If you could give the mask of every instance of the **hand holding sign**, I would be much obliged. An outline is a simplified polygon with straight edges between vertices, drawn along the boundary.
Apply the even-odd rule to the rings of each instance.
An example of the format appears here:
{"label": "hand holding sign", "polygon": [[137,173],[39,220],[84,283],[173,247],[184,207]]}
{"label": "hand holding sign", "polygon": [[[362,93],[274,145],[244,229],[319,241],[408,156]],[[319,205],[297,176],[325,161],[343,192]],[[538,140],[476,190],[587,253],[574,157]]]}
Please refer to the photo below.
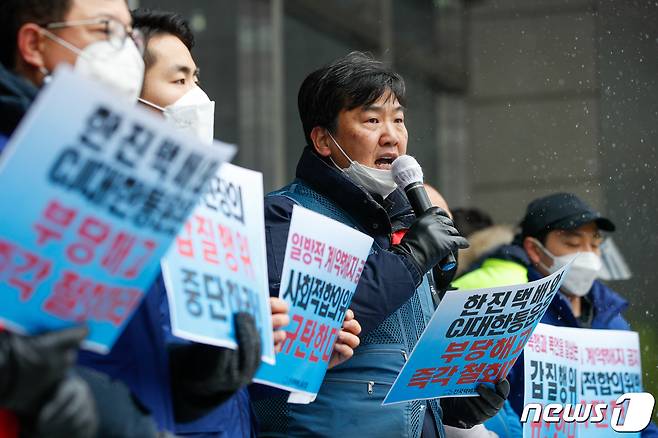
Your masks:
{"label": "hand holding sign", "polygon": [[[522,351],[530,336],[556,294],[570,265],[568,264],[556,272],[542,279],[525,284],[468,291],[451,291],[445,295],[387,396],[383,404],[413,400],[446,397],[483,395],[481,391],[475,391],[479,384],[484,383],[490,387],[504,379]],[[497,398],[504,394],[503,388],[498,388],[495,395],[492,391],[484,394],[497,405]],[[479,408],[487,408],[483,403]]]}
{"label": "hand holding sign", "polygon": [[177,422],[188,422],[199,418],[229,398],[241,387],[250,383],[261,362],[260,337],[253,318],[250,314],[241,312],[234,315],[236,339],[239,345],[237,350],[197,343],[174,346],[170,354],[171,379],[175,414]]}
{"label": "hand holding sign", "polygon": [[[233,321],[236,312],[246,312],[253,316],[260,336],[263,361],[274,363],[274,347],[267,275],[263,203],[262,174],[227,163],[223,165],[212,179],[209,192],[199,203],[161,262],[170,307],[172,331],[178,337],[202,343],[234,349],[238,347]],[[276,314],[283,312],[276,302]]]}
{"label": "hand holding sign", "polygon": [[18,412],[32,412],[45,393],[52,389],[53,385],[64,377],[75,361],[76,351],[89,331],[84,327],[76,327],[46,333],[34,336],[24,336],[7,332],[0,332],[0,364],[3,364],[2,369],[13,369],[12,382],[0,385],[0,405],[8,409]]}
{"label": "hand holding sign", "polygon": [[290,324],[286,327],[287,335],[281,352],[277,355],[275,367],[263,363],[256,376],[255,381],[296,393],[295,401],[307,403],[315,399],[330,361],[335,365],[347,359],[350,354],[351,347],[359,343],[355,334],[361,331],[352,314],[346,315],[373,241],[369,236],[327,217],[295,205],[291,220],[279,295],[290,307]]}
{"label": "hand holding sign", "polygon": [[270,297],[270,303],[272,315],[272,324],[274,332],[273,334],[274,346],[276,353],[280,352],[287,335],[285,330],[281,329],[290,324],[289,307],[285,301],[277,297]]}
{"label": "hand holding sign", "polygon": [[330,369],[347,361],[353,356],[355,350],[361,342],[358,336],[361,332],[361,327],[359,323],[355,318],[352,310],[348,308],[341,331],[338,335],[331,358],[329,362],[328,369]]}
{"label": "hand holding sign", "polygon": [[[90,333],[83,346],[105,353],[110,349],[158,273],[160,260],[222,162],[232,157],[236,149],[227,146],[207,147],[191,137],[182,136],[161,119],[114,96],[96,83],[78,75],[62,65],[20,124],[3,153],[0,165],[0,215],[3,219],[0,226],[0,318],[12,330],[36,333],[86,322]],[[61,111],[62,102],[67,102],[67,111]]]}
{"label": "hand holding sign", "polygon": [[443,416],[442,420],[444,424],[465,429],[469,429],[478,424],[482,424],[487,420],[495,416],[502,408],[510,392],[510,383],[505,379],[497,383],[493,389],[480,383],[476,388],[478,397],[447,397],[440,400]]}

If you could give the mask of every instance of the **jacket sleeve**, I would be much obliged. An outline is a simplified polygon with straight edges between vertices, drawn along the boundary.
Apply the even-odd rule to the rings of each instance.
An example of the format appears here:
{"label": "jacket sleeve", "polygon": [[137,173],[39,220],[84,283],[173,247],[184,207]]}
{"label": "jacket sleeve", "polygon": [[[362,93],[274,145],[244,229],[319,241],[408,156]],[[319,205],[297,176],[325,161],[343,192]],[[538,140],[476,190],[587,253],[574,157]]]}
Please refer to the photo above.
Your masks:
{"label": "jacket sleeve", "polygon": [[[367,259],[363,272],[350,307],[353,311],[362,328],[362,337],[377,327],[391,314],[409,299],[415,291],[417,279],[413,277],[413,269],[406,265],[401,257],[385,249],[377,248]],[[271,296],[278,296],[288,234],[294,201],[282,196],[272,196],[265,199],[265,222],[269,287]]]}
{"label": "jacket sleeve", "polygon": [[483,424],[486,429],[496,434],[500,438],[514,438],[523,436],[523,432],[519,417],[513,409],[508,401],[506,401],[502,409],[493,417],[488,420]]}

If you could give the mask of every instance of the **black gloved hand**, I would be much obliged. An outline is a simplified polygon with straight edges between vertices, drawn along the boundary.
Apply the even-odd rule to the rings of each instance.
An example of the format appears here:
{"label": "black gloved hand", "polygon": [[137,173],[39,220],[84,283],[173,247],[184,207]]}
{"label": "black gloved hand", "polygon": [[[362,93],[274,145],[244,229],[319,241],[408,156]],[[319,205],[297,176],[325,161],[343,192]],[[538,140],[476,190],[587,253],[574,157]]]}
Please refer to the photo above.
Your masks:
{"label": "black gloved hand", "polygon": [[176,420],[180,422],[188,422],[201,417],[211,410],[218,406],[232,395],[241,387],[251,382],[261,362],[261,347],[259,334],[252,316],[241,312],[234,316],[238,349],[234,350],[201,344],[178,345],[170,350],[171,383],[174,396],[174,407]]}
{"label": "black gloved hand", "polygon": [[0,406],[21,414],[34,414],[42,404],[42,398],[55,387],[66,374],[75,361],[78,347],[81,341],[86,337],[88,330],[84,327],[75,327],[33,336],[24,336],[6,332],[0,333]]}
{"label": "black gloved hand", "polygon": [[482,423],[496,415],[502,408],[510,392],[510,386],[507,379],[504,379],[495,385],[495,390],[481,384],[476,389],[479,395],[476,397],[453,397],[440,399],[441,407],[443,411],[443,423],[447,425],[464,429],[469,429],[474,426]]}
{"label": "black gloved hand", "polygon": [[[438,265],[433,268],[433,277],[435,286],[437,290],[442,292],[451,289],[451,283],[457,272],[458,266],[456,263],[454,268],[448,271],[444,271]],[[456,261],[459,258],[456,252],[453,255]]]}
{"label": "black gloved hand", "polygon": [[22,418],[21,425],[24,429],[21,436],[32,438],[92,438],[96,436],[98,421],[96,406],[90,390],[84,380],[77,376],[71,376],[64,379],[57,387],[51,398],[46,401],[36,417],[26,421]]}
{"label": "black gloved hand", "polygon": [[418,274],[415,278],[421,278],[418,282],[422,281],[422,277],[448,255],[469,246],[468,241],[460,235],[446,212],[438,207],[432,207],[420,216],[412,225],[402,239],[400,243],[391,247],[391,251],[404,257],[416,270]]}

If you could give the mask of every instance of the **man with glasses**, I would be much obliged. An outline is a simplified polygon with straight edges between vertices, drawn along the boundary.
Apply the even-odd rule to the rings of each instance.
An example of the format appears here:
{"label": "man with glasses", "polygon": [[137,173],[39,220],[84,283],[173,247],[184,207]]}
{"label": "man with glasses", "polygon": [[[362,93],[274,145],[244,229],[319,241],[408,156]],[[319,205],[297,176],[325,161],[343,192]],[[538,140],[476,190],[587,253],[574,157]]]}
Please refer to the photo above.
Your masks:
{"label": "man with glasses", "polygon": [[[131,27],[131,18],[125,0],[1,0],[0,9],[0,150],[11,134],[52,72],[62,63],[73,64],[75,69],[103,83],[131,101],[136,101],[142,86],[144,65],[141,56],[141,38]],[[86,328],[80,327],[32,336],[20,336],[6,332],[0,333],[0,407],[13,412],[22,437],[94,437],[98,429],[102,436],[149,437],[157,435],[156,426],[141,404],[133,398],[126,386],[92,370],[80,367],[72,369],[79,344],[86,335]],[[148,333],[148,314],[151,309],[144,304],[130,322],[128,337],[142,336],[140,345],[133,344],[132,354],[144,361],[161,360],[155,343],[160,333]],[[148,383],[149,373],[140,376]],[[11,422],[3,414],[0,421]]]}
{"label": "man with glasses", "polygon": [[[453,285],[461,289],[472,289],[520,284],[539,279],[556,271],[577,256],[559,292],[554,298],[541,322],[557,326],[580,328],[626,330],[631,328],[621,313],[628,307],[628,301],[596,279],[602,265],[600,258],[604,232],[612,232],[616,229],[612,222],[593,209],[577,196],[570,193],[556,193],[534,200],[528,205],[526,213],[520,225],[521,230],[511,245],[503,245],[475,264],[477,268],[454,281]],[[509,377],[511,388],[509,402],[517,415],[521,414],[523,407],[524,385],[523,356],[514,365]],[[484,425],[504,438],[508,435],[504,426],[517,416],[506,409]],[[652,423],[642,434],[643,438],[658,436],[658,429]]]}
{"label": "man with glasses", "polygon": [[124,0],[28,0],[21,2],[10,0],[0,6],[3,22],[0,30],[2,39],[2,50],[0,57],[2,64],[37,86],[41,86],[58,65],[63,62],[74,65],[75,69],[104,83],[133,101],[137,99],[142,85],[144,69],[142,58],[143,45],[139,34],[131,29],[131,17]]}

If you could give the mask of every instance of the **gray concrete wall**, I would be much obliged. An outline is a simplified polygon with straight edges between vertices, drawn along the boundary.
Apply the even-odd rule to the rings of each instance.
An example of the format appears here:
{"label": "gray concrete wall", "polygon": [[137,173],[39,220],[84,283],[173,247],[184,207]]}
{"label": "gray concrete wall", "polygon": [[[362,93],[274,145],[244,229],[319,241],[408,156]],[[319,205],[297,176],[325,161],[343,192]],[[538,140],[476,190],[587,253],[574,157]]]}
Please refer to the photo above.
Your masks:
{"label": "gray concrete wall", "polygon": [[485,0],[469,11],[468,53],[470,86],[467,97],[466,144],[462,170],[468,174],[467,190],[458,201],[490,211],[498,222],[517,223],[530,199],[560,190],[576,192],[606,214],[619,226],[614,238],[633,271],[633,279],[610,284],[632,303],[625,315],[635,330],[639,331],[643,348],[644,385],[654,393],[658,388],[657,314],[658,252],[658,166],[658,4],[652,1],[598,0]]}
{"label": "gray concrete wall", "polygon": [[470,195],[467,202],[492,213],[496,220],[515,223],[523,213],[523,207],[533,198],[559,190],[574,191],[601,209],[606,206],[601,187],[600,167],[597,143],[600,97],[596,66],[596,23],[595,6],[592,1],[542,0],[527,1],[492,0],[482,2],[469,11],[468,55],[469,63],[469,80],[467,128],[469,168],[464,170],[470,175]]}
{"label": "gray concrete wall", "polygon": [[[632,302],[629,311],[633,328],[640,332],[645,386],[655,395],[658,391],[658,298],[658,96],[658,4],[652,1],[624,1],[600,0],[599,57],[598,61],[601,90],[601,108],[599,148],[603,189],[608,211],[618,225],[615,240],[626,257],[634,275],[632,279],[614,284]],[[658,422],[658,412],[653,418]]]}

